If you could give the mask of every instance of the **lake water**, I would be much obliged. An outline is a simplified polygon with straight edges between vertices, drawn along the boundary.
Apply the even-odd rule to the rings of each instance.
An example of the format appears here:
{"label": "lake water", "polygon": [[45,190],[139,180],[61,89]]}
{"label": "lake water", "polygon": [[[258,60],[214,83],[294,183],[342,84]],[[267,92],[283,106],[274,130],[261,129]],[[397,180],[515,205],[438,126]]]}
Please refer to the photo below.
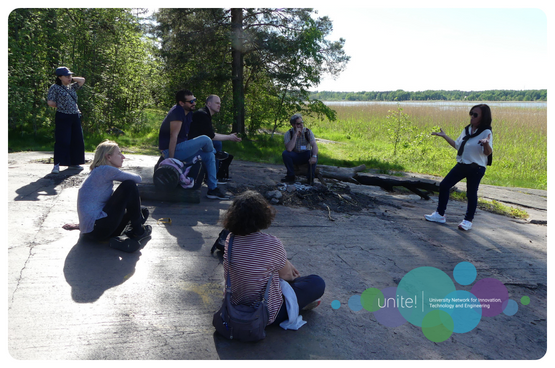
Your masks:
{"label": "lake water", "polygon": [[[547,102],[522,102],[518,101],[508,102],[478,102],[474,101],[470,102],[458,101],[404,101],[399,102],[400,106],[436,106],[440,108],[463,107],[471,107],[480,103],[484,103],[492,107],[511,107],[534,108],[542,109],[547,107]],[[331,106],[359,106],[376,104],[385,105],[396,105],[399,103],[394,101],[324,101],[324,104]]]}

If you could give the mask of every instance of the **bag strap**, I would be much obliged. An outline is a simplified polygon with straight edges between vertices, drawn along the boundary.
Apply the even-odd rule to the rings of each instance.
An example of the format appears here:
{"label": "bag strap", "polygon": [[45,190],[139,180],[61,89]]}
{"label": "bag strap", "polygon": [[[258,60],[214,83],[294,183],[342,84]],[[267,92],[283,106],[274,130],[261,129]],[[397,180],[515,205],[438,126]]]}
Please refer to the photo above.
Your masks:
{"label": "bag strap", "polygon": [[[233,234],[230,234],[230,238],[227,251],[228,251],[228,266],[229,266],[226,283],[226,292],[228,292],[231,296],[231,287],[230,274],[232,259],[232,248],[234,236]],[[270,286],[273,275],[271,274],[269,279],[267,283],[263,299],[262,301],[267,301],[268,299]]]}
{"label": "bag strap", "polygon": [[60,86],[64,91],[66,93],[73,99],[76,104],[77,104],[77,101],[75,97],[69,93],[68,89],[67,89],[62,86]]}

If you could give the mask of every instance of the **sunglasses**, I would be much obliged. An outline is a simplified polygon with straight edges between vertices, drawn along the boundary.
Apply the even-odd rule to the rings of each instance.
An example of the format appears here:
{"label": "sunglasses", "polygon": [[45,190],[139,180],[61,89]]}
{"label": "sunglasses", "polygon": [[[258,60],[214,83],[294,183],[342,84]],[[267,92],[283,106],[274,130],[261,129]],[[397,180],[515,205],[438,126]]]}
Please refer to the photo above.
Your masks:
{"label": "sunglasses", "polygon": [[296,122],[294,123],[292,124],[294,125],[301,125],[305,122]]}
{"label": "sunglasses", "polygon": [[479,116],[477,115],[479,114],[470,112],[469,115],[474,118],[476,118]]}
{"label": "sunglasses", "polygon": [[185,101],[186,102],[192,103],[190,104],[196,103],[197,99],[191,99],[193,100]]}

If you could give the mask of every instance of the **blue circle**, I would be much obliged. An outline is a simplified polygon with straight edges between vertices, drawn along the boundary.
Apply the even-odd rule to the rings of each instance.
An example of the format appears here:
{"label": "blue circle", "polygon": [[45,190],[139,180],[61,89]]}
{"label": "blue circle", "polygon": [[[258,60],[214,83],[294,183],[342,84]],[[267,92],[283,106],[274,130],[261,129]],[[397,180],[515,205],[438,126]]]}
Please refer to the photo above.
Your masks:
{"label": "blue circle", "polygon": [[361,296],[359,295],[354,295],[349,299],[348,304],[348,305],[351,310],[356,312],[361,310],[363,307],[361,301]]}
{"label": "blue circle", "polygon": [[515,301],[511,299],[510,299],[505,302],[504,303],[504,308],[503,312],[505,315],[512,316],[518,311],[518,303]]}
{"label": "blue circle", "polygon": [[477,275],[477,271],[474,265],[468,262],[459,262],[455,267],[453,271],[453,276],[456,282],[462,285],[469,285],[475,281]]}
{"label": "blue circle", "polygon": [[331,302],[331,307],[334,309],[339,309],[341,305],[340,301],[336,300],[335,300]]}
{"label": "blue circle", "polygon": [[447,295],[441,303],[439,309],[447,313],[451,316],[453,323],[453,332],[458,333],[465,333],[474,329],[480,321],[482,316],[482,310],[481,305],[477,297],[473,294],[467,291],[461,290],[457,290]]}

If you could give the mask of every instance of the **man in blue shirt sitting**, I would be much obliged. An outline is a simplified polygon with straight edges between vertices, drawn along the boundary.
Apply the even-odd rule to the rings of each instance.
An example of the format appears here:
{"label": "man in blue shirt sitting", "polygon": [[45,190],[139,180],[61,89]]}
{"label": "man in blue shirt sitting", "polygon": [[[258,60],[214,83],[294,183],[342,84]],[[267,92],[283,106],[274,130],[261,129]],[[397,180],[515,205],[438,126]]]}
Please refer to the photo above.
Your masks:
{"label": "man in blue shirt sitting", "polygon": [[160,128],[159,135],[159,148],[162,154],[166,158],[174,158],[184,161],[191,161],[195,156],[200,155],[202,160],[203,165],[207,173],[207,184],[208,186],[207,197],[213,199],[230,199],[217,187],[215,157],[215,152],[212,141],[208,136],[204,135],[199,136],[192,139],[188,139],[189,130],[192,119],[192,112],[196,105],[196,99],[191,91],[187,90],[181,90],[176,93],[176,103],[170,110],[164,120]]}

